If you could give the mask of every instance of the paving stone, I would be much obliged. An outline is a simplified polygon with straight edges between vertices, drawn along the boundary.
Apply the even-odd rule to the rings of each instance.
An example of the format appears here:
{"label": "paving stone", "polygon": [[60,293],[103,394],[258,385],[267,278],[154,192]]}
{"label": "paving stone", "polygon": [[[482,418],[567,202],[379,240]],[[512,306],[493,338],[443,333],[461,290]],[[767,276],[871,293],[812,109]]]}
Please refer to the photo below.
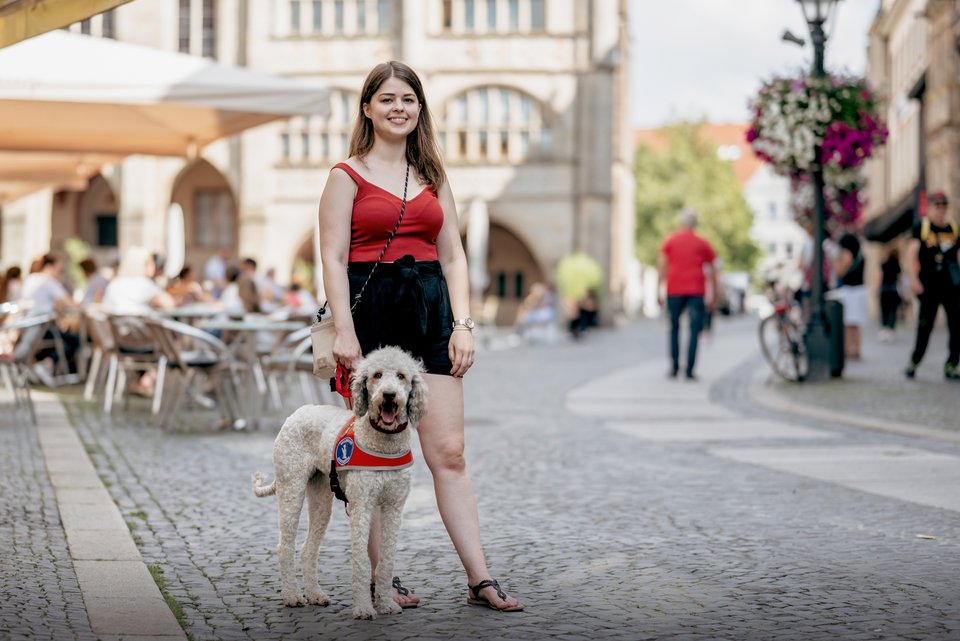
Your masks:
{"label": "paving stone", "polygon": [[[329,607],[282,607],[276,555],[276,500],[253,498],[249,478],[257,468],[272,476],[271,450],[276,428],[241,433],[161,431],[144,414],[119,412],[109,421],[75,395],[66,402],[99,475],[110,482],[109,493],[134,528],[145,563],[160,567],[169,592],[183,607],[186,631],[196,639],[674,639],[797,641],[833,639],[955,639],[960,628],[960,523],[952,511],[870,493],[842,484],[850,466],[830,468],[833,476],[815,478],[717,455],[711,435],[689,431],[684,439],[639,438],[611,423],[629,420],[647,433],[664,433],[673,424],[725,421],[738,438],[721,446],[747,452],[865,448],[922,450],[933,461],[960,456],[960,446],[847,428],[831,422],[778,415],[752,406],[745,392],[756,371],[755,320],[717,323],[714,341],[704,344],[700,383],[664,382],[664,329],[657,323],[590,333],[579,343],[482,353],[466,381],[467,460],[478,499],[485,549],[492,574],[529,605],[526,613],[506,615],[466,605],[463,572],[437,513],[429,474],[416,444],[413,489],[405,511],[396,569],[424,600],[422,608],[364,623],[351,619],[349,537],[343,509],[336,509],[319,560],[321,584],[334,601]],[[5,498],[0,526],[0,564],[8,549],[32,549],[31,523],[43,524],[44,512]],[[16,571],[0,565],[0,587],[22,585],[23,563]],[[4,470],[5,487],[28,488],[36,482],[28,473],[19,483]],[[77,638],[92,637],[60,613],[60,624]],[[17,610],[24,601],[0,603],[0,618]],[[43,557],[58,546],[44,543],[29,553]],[[3,524],[10,521],[15,545],[5,543]],[[51,604],[66,589],[53,582]],[[54,505],[52,487],[38,504]],[[33,617],[30,630],[44,630],[41,617]],[[932,532],[936,540],[914,538],[918,532]],[[633,416],[610,416],[640,406]],[[57,563],[43,572],[65,572]]]}

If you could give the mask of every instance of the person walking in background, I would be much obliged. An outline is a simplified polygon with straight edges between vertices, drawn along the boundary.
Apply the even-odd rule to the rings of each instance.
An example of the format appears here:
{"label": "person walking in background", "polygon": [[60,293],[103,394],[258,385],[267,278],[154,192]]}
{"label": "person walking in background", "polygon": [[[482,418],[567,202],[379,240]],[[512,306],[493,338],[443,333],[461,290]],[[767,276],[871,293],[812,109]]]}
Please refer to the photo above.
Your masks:
{"label": "person walking in background", "polygon": [[908,248],[907,267],[912,292],[918,297],[920,306],[917,327],[915,346],[905,373],[908,379],[915,378],[917,368],[924,356],[939,308],[942,304],[947,317],[949,340],[949,355],[944,367],[945,378],[949,380],[960,380],[958,368],[960,361],[960,265],[958,261],[958,225],[950,220],[947,197],[942,191],[931,193],[928,200],[930,206],[928,216],[914,224]]}
{"label": "person walking in background", "polygon": [[879,336],[881,342],[890,342],[894,340],[898,313],[902,300],[899,285],[901,270],[898,250],[894,247],[889,250],[886,260],[881,264],[881,280],[879,296],[879,304],[881,312],[881,328]]}
{"label": "person walking in background", "polygon": [[658,305],[663,306],[663,290],[665,285],[667,307],[670,318],[670,348],[671,368],[668,373],[669,378],[677,378],[680,366],[679,357],[680,347],[679,342],[680,318],[684,311],[688,310],[690,331],[685,370],[686,380],[696,380],[695,371],[698,338],[701,331],[705,309],[713,309],[713,298],[705,300],[706,282],[709,278],[712,292],[717,292],[716,253],[708,241],[694,232],[698,222],[698,213],[688,207],[679,214],[681,229],[668,236],[660,247],[658,262]]}
{"label": "person walking in background", "polygon": [[847,232],[842,235],[831,253],[833,259],[832,264],[833,272],[837,278],[837,287],[828,293],[828,297],[839,301],[843,307],[845,356],[856,360],[861,358],[861,329],[867,320],[867,296],[864,284],[864,270],[865,264],[860,241],[854,234]]}
{"label": "person walking in background", "polygon": [[[332,354],[348,369],[379,346],[392,345],[407,350],[425,363],[429,407],[417,430],[424,459],[432,475],[439,513],[466,573],[468,603],[505,611],[522,611],[523,606],[490,577],[481,541],[477,502],[464,459],[464,376],[473,364],[475,353],[466,257],[461,243],[455,199],[443,167],[431,116],[418,75],[405,64],[394,61],[378,64],[366,77],[359,97],[349,159],[332,167],[320,201],[319,216],[323,281],[337,329]],[[420,599],[399,586],[393,600],[406,607],[415,606]],[[375,569],[378,557],[377,527],[372,527],[370,558]],[[395,240],[388,244],[396,227]]]}

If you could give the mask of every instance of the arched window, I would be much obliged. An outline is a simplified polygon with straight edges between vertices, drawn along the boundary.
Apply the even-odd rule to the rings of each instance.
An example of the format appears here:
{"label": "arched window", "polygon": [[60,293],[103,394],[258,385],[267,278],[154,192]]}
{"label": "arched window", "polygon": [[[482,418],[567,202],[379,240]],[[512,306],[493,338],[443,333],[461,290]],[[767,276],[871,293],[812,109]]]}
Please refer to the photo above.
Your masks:
{"label": "arched window", "polygon": [[354,124],[359,97],[358,92],[336,89],[330,91],[330,110],[328,116],[296,117],[287,121],[280,131],[280,163],[286,165],[320,165],[347,157],[350,137]]}
{"label": "arched window", "polygon": [[444,32],[456,34],[524,34],[544,32],[546,27],[546,0],[436,0],[439,5],[440,25]]}
{"label": "arched window", "polygon": [[282,36],[299,37],[336,36],[343,37],[387,34],[393,30],[394,11],[397,0],[277,0],[275,7],[275,16],[278,34]]}
{"label": "arched window", "polygon": [[473,88],[449,101],[441,118],[441,140],[446,158],[451,161],[469,163],[500,163],[515,164],[531,157],[544,157],[551,152],[551,134],[539,102],[515,89],[499,86]]}

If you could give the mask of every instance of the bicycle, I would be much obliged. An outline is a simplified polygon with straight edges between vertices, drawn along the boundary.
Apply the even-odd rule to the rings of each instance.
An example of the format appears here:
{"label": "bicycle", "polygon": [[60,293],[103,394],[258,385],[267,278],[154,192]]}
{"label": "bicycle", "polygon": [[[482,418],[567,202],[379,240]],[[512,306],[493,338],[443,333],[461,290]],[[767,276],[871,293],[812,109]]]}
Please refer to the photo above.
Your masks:
{"label": "bicycle", "polygon": [[793,382],[803,382],[808,372],[808,361],[805,340],[805,325],[801,306],[791,297],[778,294],[775,283],[768,283],[773,312],[761,321],[759,327],[759,338],[763,354],[773,370],[784,379]]}

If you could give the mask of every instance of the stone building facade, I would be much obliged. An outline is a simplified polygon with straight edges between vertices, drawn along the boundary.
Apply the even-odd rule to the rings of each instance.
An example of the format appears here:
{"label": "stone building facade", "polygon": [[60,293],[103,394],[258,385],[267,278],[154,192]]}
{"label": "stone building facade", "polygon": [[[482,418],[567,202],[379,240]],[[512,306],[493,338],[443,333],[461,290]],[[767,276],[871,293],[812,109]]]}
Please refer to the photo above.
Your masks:
{"label": "stone building facade", "polygon": [[[205,147],[195,159],[133,156],[95,176],[85,192],[38,193],[4,207],[3,263],[25,262],[31,254],[57,247],[67,238],[79,235],[103,255],[132,244],[164,252],[167,210],[176,202],[184,211],[187,263],[198,268],[222,246],[234,257],[251,256],[286,280],[298,259],[311,266],[316,256],[315,226],[318,200],[331,166],[346,156],[347,141],[357,114],[359,89],[368,70],[384,60],[397,59],[410,64],[421,76],[439,132],[471,262],[487,267],[473,275],[475,300],[488,299],[489,320],[512,323],[517,304],[535,281],[550,281],[560,258],[581,249],[602,264],[607,275],[606,311],[619,310],[633,241],[632,142],[628,122],[626,0],[176,0],[139,0],[74,26],[70,29],[157,48],[216,58],[219,62],[292,77],[330,89],[330,115],[293,119],[260,127]],[[8,242],[12,229],[44,227],[27,247]]]}
{"label": "stone building facade", "polygon": [[956,219],[956,203],[960,195],[960,3],[956,0],[883,0],[871,28],[868,58],[868,77],[886,100],[886,119],[890,134],[888,141],[868,163],[869,181],[867,221],[865,229],[867,238],[883,244],[899,244],[914,221],[926,214],[926,192],[938,190],[947,191],[952,203],[952,214]]}

